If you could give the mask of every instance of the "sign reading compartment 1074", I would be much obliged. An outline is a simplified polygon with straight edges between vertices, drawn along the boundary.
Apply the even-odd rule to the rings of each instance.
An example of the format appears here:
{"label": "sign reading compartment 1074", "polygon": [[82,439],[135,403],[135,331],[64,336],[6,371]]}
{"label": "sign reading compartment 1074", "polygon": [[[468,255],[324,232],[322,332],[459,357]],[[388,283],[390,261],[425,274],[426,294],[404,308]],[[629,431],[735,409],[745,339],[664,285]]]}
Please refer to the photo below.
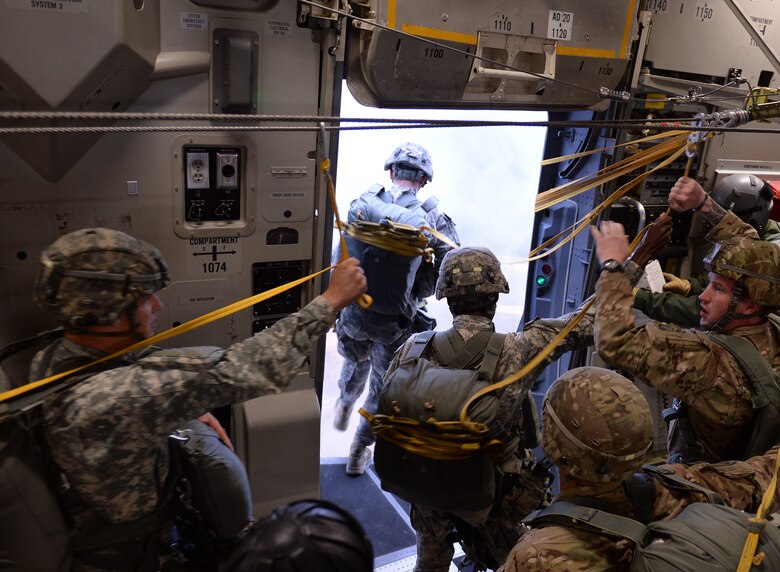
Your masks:
{"label": "sign reading compartment 1074", "polygon": [[565,41],[571,40],[572,35],[572,27],[574,18],[574,14],[570,12],[565,12],[554,10],[549,11],[548,29],[547,38]]}
{"label": "sign reading compartment 1074", "polygon": [[190,237],[189,242],[189,252],[187,257],[187,277],[214,277],[238,274],[242,267],[242,259],[240,239],[236,236],[221,236],[219,237]]}

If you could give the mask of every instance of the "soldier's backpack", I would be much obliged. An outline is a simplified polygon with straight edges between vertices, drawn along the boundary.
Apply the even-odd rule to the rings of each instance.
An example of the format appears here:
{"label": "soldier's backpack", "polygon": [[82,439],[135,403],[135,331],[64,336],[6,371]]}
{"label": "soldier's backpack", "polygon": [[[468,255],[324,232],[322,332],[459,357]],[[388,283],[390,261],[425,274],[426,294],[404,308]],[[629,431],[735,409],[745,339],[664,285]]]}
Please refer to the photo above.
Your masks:
{"label": "soldier's backpack", "polygon": [[[644,466],[642,472],[652,474],[670,488],[693,490],[705,494],[709,502],[689,504],[677,517],[668,520],[645,523],[612,513],[610,506],[595,499],[579,498],[554,503],[547,507],[530,513],[522,523],[535,528],[554,525],[582,530],[619,539],[627,539],[634,543],[634,552],[630,570],[634,572],[692,572],[713,571],[732,572],[737,571],[749,531],[760,531],[757,551],[764,563],[761,569],[774,570],[780,568],[780,530],[770,523],[758,524],[749,521],[752,515],[724,505],[720,495],[673,474],[665,473],[657,467]],[[764,503],[770,504],[775,484],[774,479],[768,492],[769,503],[765,497]],[[646,513],[648,521],[651,513]]]}
{"label": "soldier's backpack", "polygon": [[[438,423],[457,422],[462,408],[476,392],[489,385],[506,335],[479,332],[465,343],[454,328],[444,332],[425,332],[416,335],[406,357],[386,379],[379,401],[377,419],[382,418],[389,424],[413,426],[415,430],[427,432],[430,440],[454,438],[440,431]],[[381,430],[377,434],[375,453],[375,469],[381,481],[382,488],[413,504],[447,512],[479,511],[490,507],[495,494],[495,461],[489,450],[475,450],[474,454],[454,458],[446,453],[431,455],[404,447]],[[499,403],[495,395],[485,395],[468,411],[472,420],[490,426],[498,415]],[[431,342],[436,364],[421,356]],[[490,434],[488,438],[504,436]]]}
{"label": "soldier's backpack", "polygon": [[[371,311],[392,315],[401,315],[410,319],[416,314],[417,302],[413,292],[416,277],[422,263],[421,256],[404,256],[358,240],[346,234],[345,239],[350,256],[358,259],[366,276],[368,287],[367,294],[373,298]],[[427,224],[424,214],[434,208],[438,201],[434,198],[423,202],[415,201],[406,207],[393,203],[391,197],[381,185],[375,185],[352,202],[348,215],[347,223],[369,222],[382,225],[390,221],[413,227],[417,229]]]}

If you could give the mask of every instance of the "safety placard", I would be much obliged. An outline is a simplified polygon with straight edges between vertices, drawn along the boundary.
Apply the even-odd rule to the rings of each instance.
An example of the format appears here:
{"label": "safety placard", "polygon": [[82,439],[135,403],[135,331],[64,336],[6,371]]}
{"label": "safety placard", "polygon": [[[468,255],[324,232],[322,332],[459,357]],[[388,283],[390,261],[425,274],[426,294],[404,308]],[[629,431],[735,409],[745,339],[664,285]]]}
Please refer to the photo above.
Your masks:
{"label": "safety placard", "polygon": [[269,194],[269,198],[278,200],[281,199],[305,199],[307,194],[303,191],[271,191]]}
{"label": "safety placard", "polygon": [[548,29],[547,38],[565,41],[570,40],[572,35],[572,29],[574,14],[570,12],[565,12],[554,10],[549,11]]}
{"label": "safety placard", "polygon": [[292,35],[293,25],[292,21],[276,20],[269,20],[266,22],[265,33],[266,36],[283,37],[288,37]]}
{"label": "safety placard", "polygon": [[208,18],[206,14],[195,12],[180,12],[180,25],[182,29],[201,30],[208,30]]}
{"label": "safety placard", "polygon": [[223,236],[219,237],[193,237],[189,239],[189,252],[187,258],[187,277],[207,277],[212,278],[240,273],[242,265],[242,259],[240,239],[236,236]]}

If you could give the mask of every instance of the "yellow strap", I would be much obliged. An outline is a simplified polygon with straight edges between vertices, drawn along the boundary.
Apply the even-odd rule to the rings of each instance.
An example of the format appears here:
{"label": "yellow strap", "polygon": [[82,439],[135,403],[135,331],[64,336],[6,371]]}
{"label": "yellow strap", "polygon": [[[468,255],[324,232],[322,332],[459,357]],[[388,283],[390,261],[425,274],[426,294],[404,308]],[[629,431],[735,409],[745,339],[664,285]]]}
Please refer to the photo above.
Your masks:
{"label": "yellow strap", "polygon": [[601,169],[595,173],[577,180],[543,192],[538,195],[535,204],[535,213],[543,210],[588,190],[624,175],[649,164],[687,145],[687,138],[683,134],[666,142],[660,143],[648,149]]}
{"label": "yellow strap", "polygon": [[421,255],[428,258],[432,256],[432,249],[427,248],[429,240],[419,229],[410,226],[397,223],[382,224],[364,221],[358,221],[344,226],[343,230],[349,236],[361,242],[404,256],[412,257]]}
{"label": "yellow strap", "polygon": [[[544,258],[571,242],[577,234],[585,229],[610,205],[626,194],[635,186],[652,173],[665,167],[679,158],[685,151],[684,145],[672,155],[653,168],[625,184],[606,199],[592,211],[576,222],[571,226],[548,240],[530,252],[528,257],[516,262],[528,262]],[[564,240],[553,247],[548,249],[547,248],[571,229],[571,234]]]}
{"label": "yellow strap", "polygon": [[432,227],[425,226],[421,226],[420,230],[429,232],[435,237],[446,244],[453,248],[457,248],[460,246],[449,238]]}
{"label": "yellow strap", "polygon": [[[559,163],[564,161],[612,150],[631,145],[634,145],[651,141],[673,137],[686,132],[683,130],[677,130],[673,131],[668,131],[619,144],[596,149],[543,160],[540,165],[545,166]],[[653,129],[652,125],[648,125],[647,129]]]}
{"label": "yellow strap", "polygon": [[[384,439],[410,452],[430,458],[444,460],[455,460],[467,458],[479,452],[496,453],[503,451],[504,445],[500,440],[487,438],[488,427],[484,424],[472,421],[468,415],[469,408],[481,397],[518,381],[539,366],[579,323],[595,302],[595,296],[582,309],[541,351],[516,373],[475,393],[462,408],[457,422],[443,422],[432,419],[425,422],[407,418],[379,414],[373,415],[361,408],[359,412],[370,424],[374,433]],[[646,227],[634,238],[629,249],[634,250],[652,225]]]}
{"label": "yellow strap", "polygon": [[[469,420],[468,414],[468,410],[471,405],[482,396],[507,386],[515,382],[524,377],[539,365],[548,357],[557,346],[561,344],[568,335],[576,326],[586,314],[595,302],[595,295],[570,322],[533,358],[528,362],[517,372],[511,376],[497,383],[484,388],[473,395],[463,408],[460,415],[460,420],[465,423]],[[629,246],[632,252],[638,246],[645,234],[653,224],[647,225],[634,239]]]}
{"label": "yellow strap", "polygon": [[236,302],[203,315],[178,326],[172,328],[113,353],[102,357],[90,363],[59,374],[35,381],[11,390],[0,393],[0,403],[51,383],[64,377],[72,375],[85,369],[147,346],[152,345],[228,316],[238,311],[252,306],[306,282],[334,268],[331,266],[302,278],[298,279],[286,284]]}
{"label": "yellow strap", "polygon": [[[247,298],[213,311],[108,355],[99,358],[92,362],[76,368],[26,384],[22,386],[0,393],[0,403],[19,396],[96,365],[113,359],[128,353],[163,341],[210,323],[268,299],[308,281],[336,267],[331,266],[322,270],[286,284]],[[329,198],[335,215],[337,228],[341,227],[332,178],[329,171],[330,163],[327,158],[321,162],[322,171],[326,174],[328,181]],[[341,260],[348,258],[348,251],[342,234],[341,237]],[[370,296],[364,294],[358,302],[364,307],[370,306],[372,302]]]}
{"label": "yellow strap", "polygon": [[484,388],[473,395],[465,405],[461,411],[460,416],[460,420],[465,423],[469,420],[468,413],[469,407],[477,400],[483,396],[514,383],[524,377],[546,359],[552,351],[556,348],[577,325],[591,307],[595,301],[595,297],[583,307],[582,311],[573,318],[569,324],[565,327],[533,358],[522,367],[519,371],[499,382]]}
{"label": "yellow strap", "polygon": [[[780,451],[778,451],[775,465],[773,475],[767,490],[763,494],[762,501],[757,512],[756,516],[749,519],[752,524],[754,524],[754,529],[749,532],[739,561],[737,572],[749,572],[754,562],[757,564],[764,558],[759,558],[755,554],[760,537],[760,531],[767,525],[764,516],[770,509],[773,503],[775,491],[777,486],[778,474],[780,470]],[[754,561],[758,558],[758,562]]]}
{"label": "yellow strap", "polygon": [[[336,227],[339,233],[341,261],[346,260],[349,256],[348,250],[342,230],[342,226],[335,195],[335,186],[330,171],[330,163],[329,158],[325,157],[321,163],[321,170],[326,175],[329,197],[336,221]],[[362,294],[358,301],[359,306],[365,309],[369,308],[373,304],[373,300],[371,296],[367,294]],[[325,138],[324,125],[321,123],[322,133],[322,143],[324,146]]]}
{"label": "yellow strap", "polygon": [[412,419],[379,414],[373,415],[362,408],[358,412],[371,423],[372,430],[377,436],[406,450],[425,457],[443,460],[458,460],[468,458],[479,452],[499,453],[504,450],[504,445],[500,440],[487,437],[488,426],[474,422],[440,421],[433,419],[423,422]]}

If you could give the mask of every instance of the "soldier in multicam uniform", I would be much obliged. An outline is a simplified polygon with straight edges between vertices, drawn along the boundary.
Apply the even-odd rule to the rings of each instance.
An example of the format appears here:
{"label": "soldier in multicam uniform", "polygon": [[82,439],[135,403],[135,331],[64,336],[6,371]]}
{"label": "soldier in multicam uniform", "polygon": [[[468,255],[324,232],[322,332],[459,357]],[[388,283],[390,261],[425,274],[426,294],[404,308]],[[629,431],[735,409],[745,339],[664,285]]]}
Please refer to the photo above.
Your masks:
{"label": "soldier in multicam uniform", "polygon": [[[742,220],[753,227],[761,238],[773,242],[780,242],[780,224],[768,218],[773,205],[773,194],[769,183],[754,175],[744,174],[734,174],[726,177],[712,190],[711,198],[725,209],[730,210]],[[708,282],[707,273],[686,279],[664,273],[667,280],[662,292],[655,292],[645,289],[640,289],[635,293],[634,307],[646,314],[650,319],[676,324],[683,327],[697,327],[699,323],[699,304],[698,295],[705,289]],[[676,184],[683,188],[688,185],[699,185],[693,180],[682,176]]]}
{"label": "soldier in multicam uniform", "polygon": [[[633,506],[621,484],[624,478],[639,470],[653,439],[650,411],[644,396],[629,380],[612,371],[594,367],[584,367],[568,371],[552,384],[545,398],[542,411],[543,447],[548,457],[559,469],[562,489],[553,502],[578,498],[587,499],[595,506],[609,505],[614,513],[636,519]],[[559,524],[526,530],[508,557],[501,572],[618,572],[629,569],[633,555],[633,542]],[[721,495],[728,506],[754,513],[771,481],[777,452],[775,447],[768,454],[747,460],[716,464],[662,465],[660,469],[674,474]],[[655,487],[651,521],[666,520],[675,517],[689,504],[708,500],[703,493],[681,488],[670,488],[653,475]]]}
{"label": "soldier in multicam uniform", "polygon": [[[134,536],[113,538],[114,544],[77,550],[75,570],[155,570],[163,510],[167,508],[163,492],[170,472],[166,436],[182,423],[214,407],[281,391],[307,362],[313,340],[332,326],[337,311],[356,299],[366,288],[365,279],[356,259],[349,259],[334,269],[329,288],[300,311],[281,320],[262,333],[226,348],[205,347],[162,350],[150,348],[122,356],[92,370],[87,378],[43,404],[43,429],[52,457],[86,507],[107,527],[117,523],[138,523]],[[35,297],[40,306],[55,313],[66,328],[64,338],[39,352],[32,362],[30,375],[33,380],[68,370],[124,348],[155,333],[157,312],[163,307],[156,293],[168,283],[167,267],[158,249],[119,231],[95,228],[80,230],[61,237],[42,253],[43,268],[38,276]]]}
{"label": "soldier in multicam uniform", "polygon": [[[597,308],[594,334],[599,355],[609,364],[644,380],[660,390],[678,399],[679,416],[670,424],[669,449],[671,462],[723,461],[743,458],[752,427],[754,414],[749,379],[729,352],[710,338],[707,331],[682,329],[662,322],[651,322],[642,327],[635,327],[632,312],[632,288],[619,267],[628,254],[628,242],[621,225],[604,221],[600,232],[592,227],[598,258],[603,270],[597,284]],[[744,339],[753,344],[776,371],[780,371],[780,326],[766,316],[780,305],[780,246],[759,239],[756,231],[731,212],[727,213],[691,179],[672,188],[669,201],[672,208],[679,211],[697,208],[714,227],[707,238],[716,244],[704,260],[711,281],[700,297],[700,326],[705,330],[717,331]]]}
{"label": "soldier in multicam uniform", "polygon": [[[482,513],[461,513],[454,515],[476,528],[497,563],[501,563],[519,535],[519,523],[523,516],[544,502],[546,494],[544,479],[530,470],[534,463],[533,453],[528,449],[529,425],[535,434],[535,420],[524,419],[523,404],[529,397],[531,384],[543,368],[566,352],[592,344],[592,325],[593,315],[591,310],[582,320],[541,364],[520,381],[503,389],[500,395],[500,410],[493,429],[510,438],[503,460],[498,467],[502,483],[496,486],[501,496],[495,499],[492,508]],[[453,316],[453,327],[465,342],[480,331],[494,331],[493,319],[499,294],[510,292],[496,256],[488,248],[462,247],[448,252],[442,263],[436,288],[436,299],[446,298]],[[451,515],[424,507],[412,506],[411,521],[417,536],[417,563],[414,572],[446,572],[449,568],[453,553],[451,537],[455,524]],[[522,332],[511,332],[507,334],[491,381],[499,381],[518,371],[556,336],[580,312],[576,311],[558,318],[534,320],[526,325]],[[413,338],[407,341],[390,364],[388,375],[398,367],[414,344]],[[641,276],[641,270],[635,262],[629,262],[630,271],[637,280]],[[643,247],[634,258],[646,263],[647,257]],[[428,348],[421,356],[435,362],[435,357]]]}
{"label": "soldier in multicam uniform", "polygon": [[[338,350],[344,360],[339,380],[340,393],[333,425],[340,431],[346,430],[354,406],[369,379],[369,390],[362,407],[371,413],[375,413],[385,373],[394,353],[413,332],[413,324],[419,301],[433,294],[437,273],[437,268],[446,252],[452,247],[435,238],[431,242],[435,264],[423,263],[412,278],[414,282],[409,298],[402,307],[377,311],[377,307],[364,309],[353,303],[342,311],[337,322]],[[436,206],[438,202],[433,196],[421,204],[417,197],[418,191],[434,176],[429,153],[420,145],[406,142],[395,149],[385,163],[384,169],[390,171],[392,186],[387,190],[379,190],[387,194],[394,205],[422,212],[428,227],[434,228],[454,242],[460,243],[453,221]],[[370,445],[374,444],[374,437],[367,422],[362,417],[351,445],[346,473],[357,477],[364,473],[371,455]],[[395,269],[389,266],[386,273],[391,274]],[[372,283],[371,288],[382,287]]]}

